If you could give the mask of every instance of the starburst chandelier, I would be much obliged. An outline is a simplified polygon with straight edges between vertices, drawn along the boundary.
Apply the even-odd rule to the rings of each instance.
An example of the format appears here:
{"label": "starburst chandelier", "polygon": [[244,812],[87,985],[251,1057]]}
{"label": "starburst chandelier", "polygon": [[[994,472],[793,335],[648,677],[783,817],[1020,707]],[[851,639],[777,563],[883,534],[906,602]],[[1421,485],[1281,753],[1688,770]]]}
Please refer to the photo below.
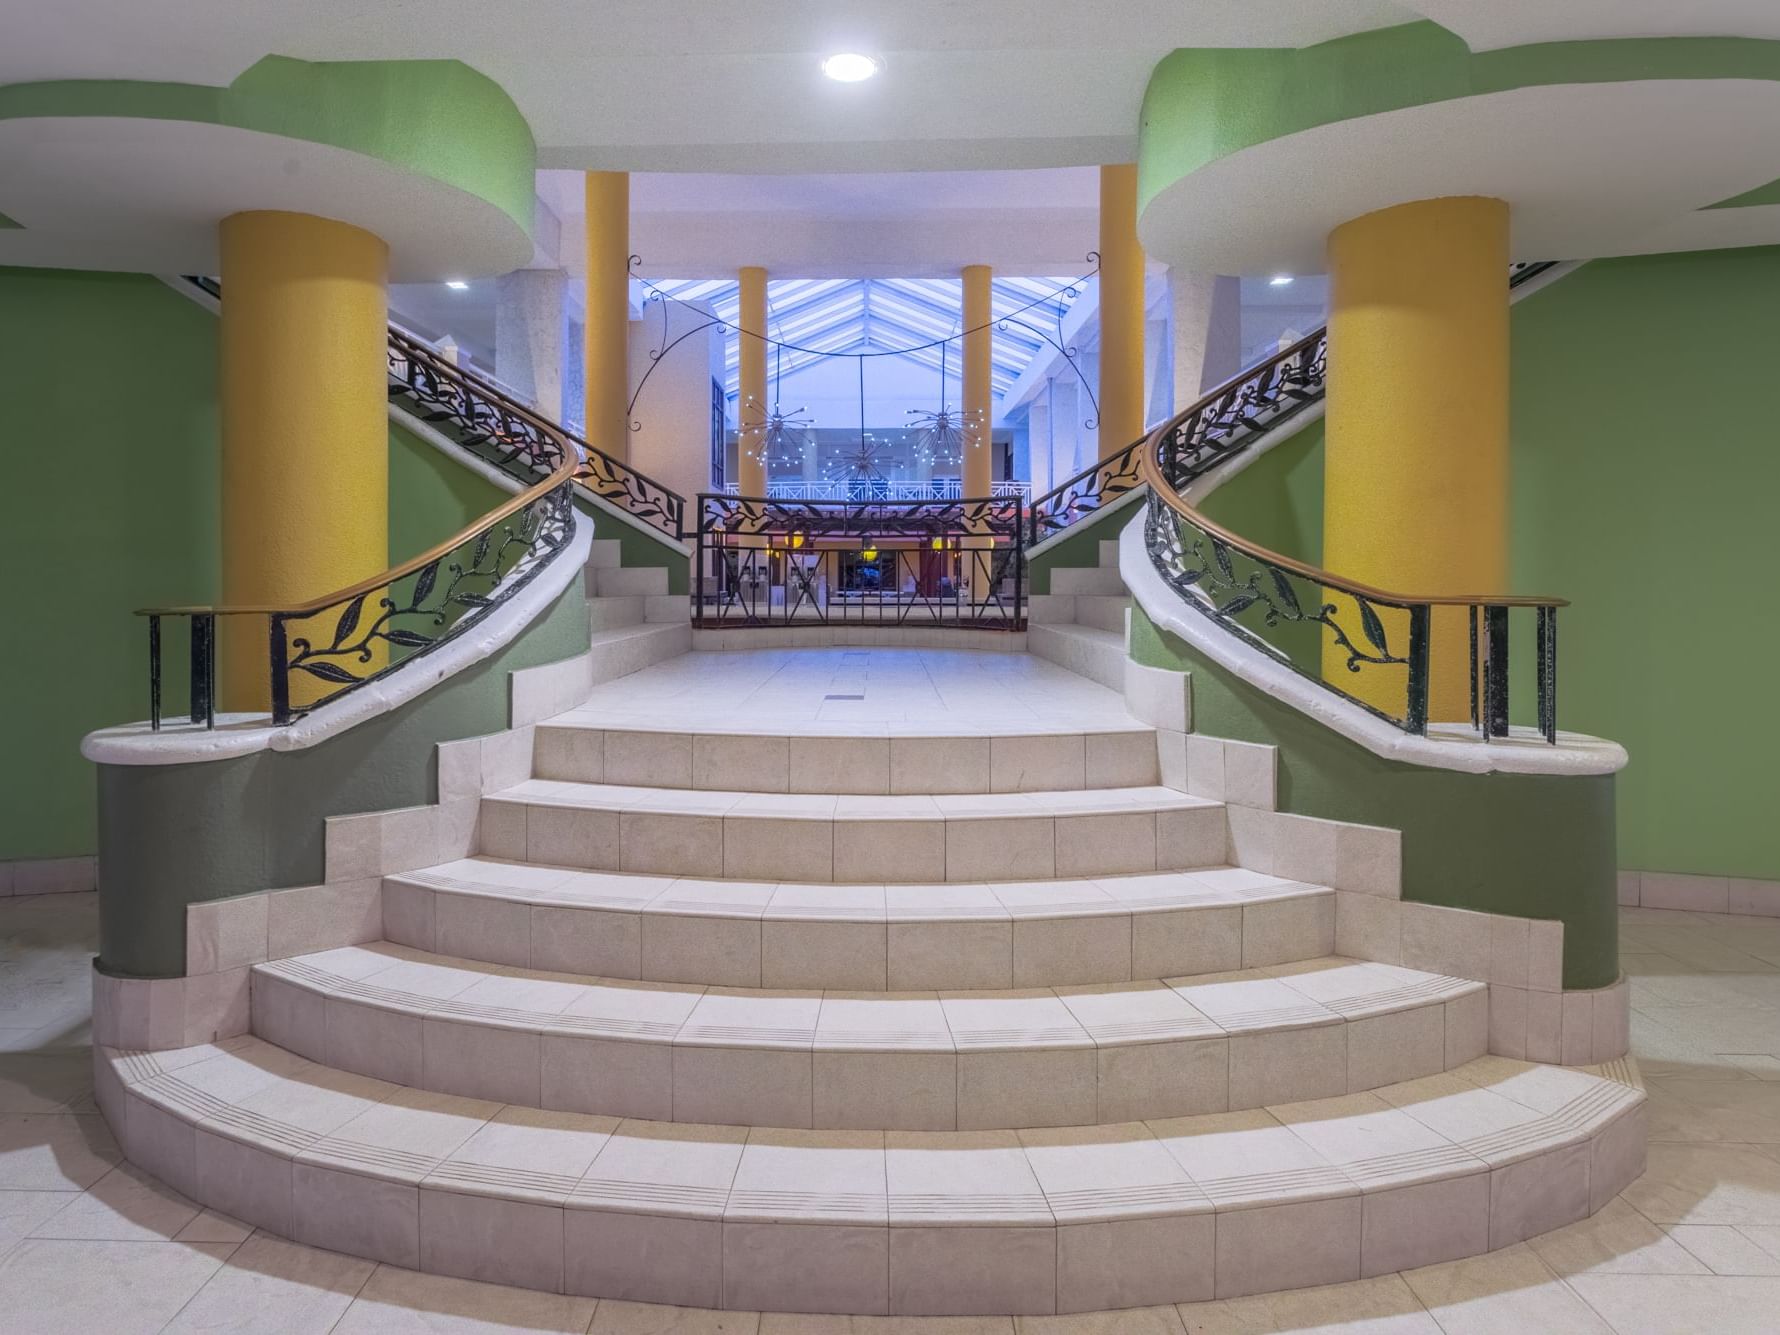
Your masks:
{"label": "starburst chandelier", "polygon": [[982,439],[983,414],[979,411],[951,407],[947,396],[948,346],[942,345],[940,405],[937,410],[908,410],[909,425],[913,432],[913,451],[918,460],[940,467],[960,466],[966,451]]}
{"label": "starburst chandelier", "polygon": [[862,433],[858,440],[850,445],[824,473],[829,482],[866,484],[887,482],[887,477],[881,465],[888,459],[886,446],[868,433]]}
{"label": "starburst chandelier", "polygon": [[748,458],[761,460],[770,467],[790,467],[802,465],[814,443],[814,419],[803,406],[786,411],[776,401],[769,412],[758,401],[751,398],[745,403],[743,420],[749,423],[741,434],[744,449]]}

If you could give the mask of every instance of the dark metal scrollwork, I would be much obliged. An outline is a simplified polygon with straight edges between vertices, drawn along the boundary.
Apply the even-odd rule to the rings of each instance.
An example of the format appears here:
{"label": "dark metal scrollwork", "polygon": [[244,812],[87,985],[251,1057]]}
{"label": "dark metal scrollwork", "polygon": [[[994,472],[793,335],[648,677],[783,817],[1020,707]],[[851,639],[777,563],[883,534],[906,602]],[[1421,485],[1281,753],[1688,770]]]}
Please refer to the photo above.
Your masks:
{"label": "dark metal scrollwork", "polygon": [[[570,486],[561,485],[428,563],[385,586],[302,615],[272,614],[272,644],[288,641],[282,673],[274,660],[274,722],[283,724],[380,677],[470,628],[526,586],[566,545],[574,527]],[[337,688],[292,704],[287,674],[295,672]],[[325,643],[290,629],[324,623],[334,618]]]}

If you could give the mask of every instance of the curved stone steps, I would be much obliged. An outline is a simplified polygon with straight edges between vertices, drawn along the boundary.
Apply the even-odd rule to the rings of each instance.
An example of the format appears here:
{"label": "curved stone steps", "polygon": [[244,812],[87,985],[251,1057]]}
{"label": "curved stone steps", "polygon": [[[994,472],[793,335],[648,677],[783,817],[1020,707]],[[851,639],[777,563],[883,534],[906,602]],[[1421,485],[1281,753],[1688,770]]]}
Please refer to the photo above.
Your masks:
{"label": "curved stone steps", "polygon": [[1225,974],[1090,987],[956,992],[762,991],[595,979],[483,964],[378,943],[255,965],[252,977],[253,1032],[312,1060],[410,1087],[577,1112],[689,1123],[938,1131],[1094,1124],[1201,1113],[1352,1093],[1449,1069],[1483,1054],[1487,1046],[1487,986],[1393,966],[1330,957]]}
{"label": "curved stone steps", "polygon": [[1232,866],[1063,881],[887,885],[733,882],[575,869],[476,857],[383,878],[383,936],[398,944],[470,960],[614,978],[738,987],[892,990],[1003,988],[1108,983],[1237,970],[1327,955],[1335,950],[1335,895],[1330,889]]}
{"label": "curved stone steps", "polygon": [[911,883],[1084,877],[1222,865],[1228,839],[1223,804],[1159,786],[973,794],[849,796],[661,788],[533,779],[482,800],[478,847],[487,856],[584,868],[759,881]]}
{"label": "curved stone steps", "polygon": [[1160,781],[1154,729],[1132,720],[1052,727],[1009,725],[967,733],[926,732],[891,724],[765,726],[751,730],[618,725],[594,712],[569,712],[537,727],[534,754],[535,778],[699,790],[862,795],[979,793],[1147,786]]}
{"label": "curved stone steps", "polygon": [[1643,1096],[1629,1062],[1583,1071],[1481,1057],[1448,1073],[1363,1094],[1224,1114],[1051,1131],[948,1133],[817,1132],[679,1125],[552,1112],[413,1090],[317,1065],[259,1039],[153,1054],[95,1050],[97,1097],[132,1160],[202,1204],[300,1241],[408,1268],[569,1293],[709,1308],[940,1315],[1070,1312],[1199,1300],[1347,1280],[1476,1254],[1573,1221],[1604,1204],[1643,1169]]}

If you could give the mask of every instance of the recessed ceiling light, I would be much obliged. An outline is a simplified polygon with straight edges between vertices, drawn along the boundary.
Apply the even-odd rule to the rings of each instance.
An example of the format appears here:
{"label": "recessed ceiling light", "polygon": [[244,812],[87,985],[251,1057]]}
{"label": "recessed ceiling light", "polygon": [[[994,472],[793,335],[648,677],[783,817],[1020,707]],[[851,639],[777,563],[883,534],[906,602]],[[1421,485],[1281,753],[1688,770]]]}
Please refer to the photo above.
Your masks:
{"label": "recessed ceiling light", "polygon": [[1294,277],[1289,274],[1276,274],[1269,279],[1269,285],[1275,287],[1281,287],[1289,285],[1294,281]]}
{"label": "recessed ceiling light", "polygon": [[446,280],[445,285],[450,289],[456,291],[466,290],[469,285],[466,281],[460,280]]}
{"label": "recessed ceiling light", "polygon": [[876,75],[881,69],[880,61],[871,56],[855,52],[844,52],[831,55],[823,60],[821,66],[823,73],[832,80],[848,83],[864,81]]}

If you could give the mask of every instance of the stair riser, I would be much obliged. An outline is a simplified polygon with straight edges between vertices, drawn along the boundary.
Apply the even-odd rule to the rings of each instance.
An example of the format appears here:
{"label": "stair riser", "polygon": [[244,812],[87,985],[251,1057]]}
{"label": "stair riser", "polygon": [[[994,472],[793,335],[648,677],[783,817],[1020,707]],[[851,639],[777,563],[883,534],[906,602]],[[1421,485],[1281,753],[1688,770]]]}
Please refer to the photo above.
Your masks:
{"label": "stair riser", "polygon": [[1125,654],[1122,645],[1086,639],[1069,634],[1067,627],[1036,625],[1029,629],[1030,649],[1032,653],[1115,690],[1123,691]]}
{"label": "stair riser", "polygon": [[1116,565],[1112,568],[1100,567],[1056,567],[1051,573],[1051,593],[1059,595],[1123,595],[1126,591]]}
{"label": "stair riser", "polygon": [[1212,866],[1225,860],[1226,822],[1222,807],[1062,816],[1018,816],[977,819],[860,820],[703,815],[645,810],[607,810],[483,799],[479,851],[491,857],[589,869],[777,882],[916,883],[1085,877]]}
{"label": "stair riser", "polygon": [[1006,1040],[991,1048],[956,1051],[946,1035],[911,1036],[908,1048],[864,1051],[812,1046],[815,1031],[779,1046],[752,1046],[695,1030],[686,1037],[590,1032],[593,1020],[578,1026],[450,1001],[444,1014],[384,1004],[373,981],[351,994],[327,994],[258,970],[253,977],[254,1033],[318,1063],[427,1091],[560,1111],[681,1123],[833,1130],[952,1131],[1095,1125],[1195,1115],[1343,1095],[1441,1072],[1483,1055],[1487,1025],[1477,1019],[1488,1003],[1483,991],[1378,1016],[1303,1029],[1279,1029],[1115,1046],[1017,1046]]}
{"label": "stair riser", "polygon": [[594,592],[602,596],[662,596],[668,594],[669,575],[666,567],[654,566],[595,568],[589,570]]}
{"label": "stair riser", "polygon": [[751,736],[607,730],[542,725],[537,729],[534,774],[541,779],[699,790],[867,795],[1060,791],[1156,785],[1159,781],[1158,753],[1153,731],[941,738]]}
{"label": "stair riser", "polygon": [[640,597],[599,597],[590,595],[588,601],[590,629],[594,631],[607,630],[642,625],[644,621],[644,599]]}
{"label": "stair riser", "polygon": [[[745,1133],[714,1130],[681,1141],[638,1124],[549,1173],[495,1167],[473,1140],[447,1153],[417,1142],[407,1153],[340,1154],[352,1142],[287,1124],[285,1108],[243,1113],[236,1100],[181,1093],[183,1078],[135,1066],[140,1059],[95,1050],[95,1097],[130,1160],[201,1204],[273,1233],[391,1265],[575,1295],[711,1308],[914,1315],[1037,1314],[1188,1302],[1345,1281],[1478,1254],[1568,1224],[1600,1209],[1644,1171],[1646,1115],[1640,1091],[1605,1081],[1591,1111],[1547,1117],[1521,1159],[1457,1157],[1381,1183],[1357,1168],[1301,1172],[1231,1178],[1191,1145],[1193,1123],[1082,1145],[1079,1133],[1030,1133],[1000,1149],[965,1149],[983,1183],[952,1195],[957,1178],[936,1173],[929,1145],[895,1138],[857,1151],[851,1169],[828,1179],[810,1151],[744,1143]],[[1110,1180],[1068,1157],[1112,1150],[1122,1171]],[[491,1111],[457,1105],[467,1135]],[[1191,1181],[1179,1169],[1181,1154],[1197,1166]]]}
{"label": "stair riser", "polygon": [[1072,916],[874,921],[712,916],[602,908],[454,892],[389,879],[383,886],[385,938],[401,945],[467,960],[607,978],[726,987],[895,991],[1000,989],[1124,983],[1270,966],[1334,953],[1334,893],[1323,891],[1250,903]]}
{"label": "stair riser", "polygon": [[1124,635],[1126,614],[1130,604],[1129,599],[1123,596],[1112,597],[1083,596],[1076,598],[1076,623]]}
{"label": "stair riser", "polygon": [[591,646],[592,680],[596,683],[615,679],[641,670],[653,664],[689,651],[690,647],[690,627],[683,625],[654,626],[621,628],[633,632],[604,640],[596,638]]}

